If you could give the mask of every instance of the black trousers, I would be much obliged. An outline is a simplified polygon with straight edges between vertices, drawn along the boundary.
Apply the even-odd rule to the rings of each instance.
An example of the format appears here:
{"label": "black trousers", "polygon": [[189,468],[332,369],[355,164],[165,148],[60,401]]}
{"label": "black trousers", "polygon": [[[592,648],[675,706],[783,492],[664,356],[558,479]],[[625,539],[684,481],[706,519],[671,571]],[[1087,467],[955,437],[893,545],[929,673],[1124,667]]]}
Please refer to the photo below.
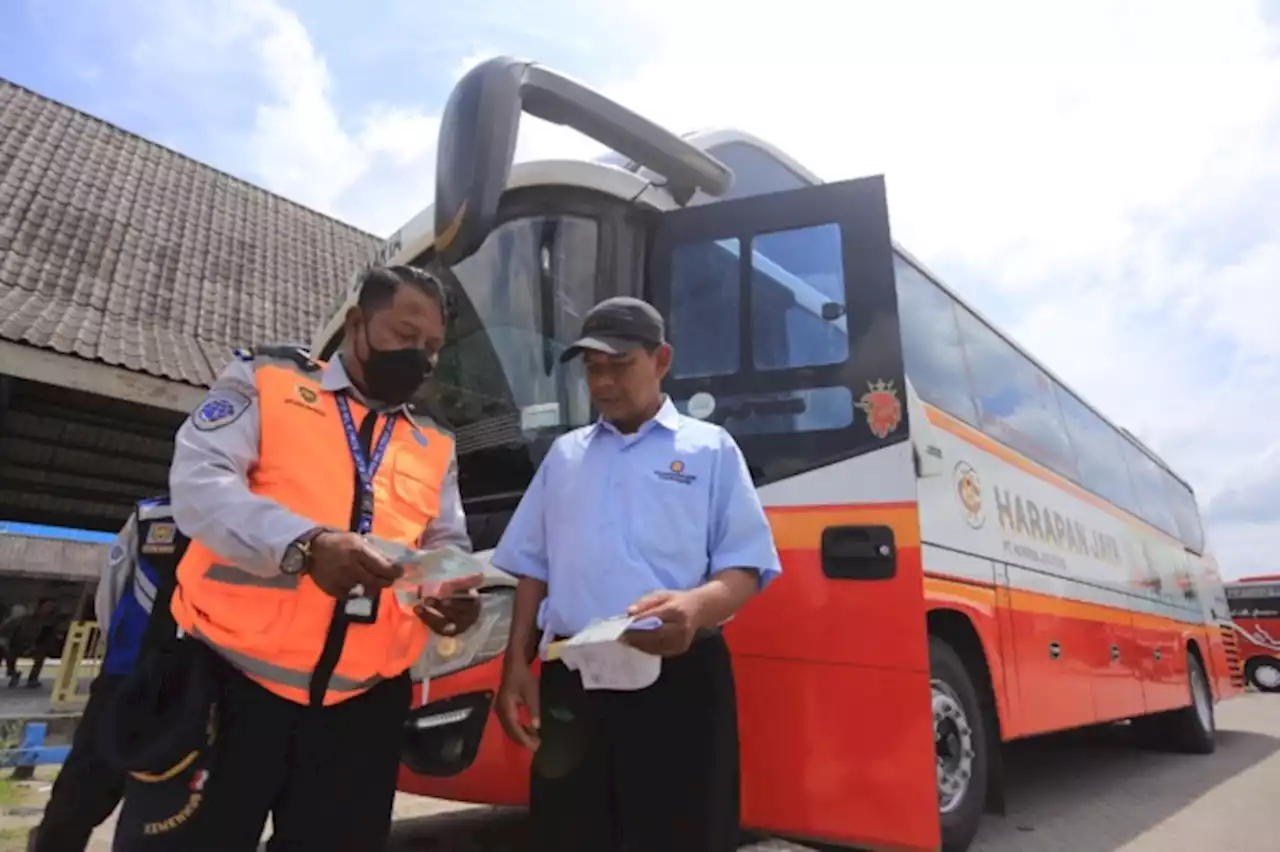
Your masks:
{"label": "black trousers", "polygon": [[557,661],[544,665],[540,686],[541,744],[532,761],[530,803],[534,848],[540,852],[730,852],[738,848],[740,808],[738,735],[735,691],[730,655],[719,633],[699,640],[682,656],[664,659],[659,679],[650,687],[635,692],[584,690],[578,675]]}
{"label": "black trousers", "polygon": [[124,791],[125,777],[108,764],[98,753],[96,740],[101,714],[124,677],[119,675],[100,674],[91,684],[89,697],[74,735],[71,749],[56,778],[40,825],[36,830],[31,852],[84,852],[94,829],[107,819],[119,803]]}
{"label": "black trousers", "polygon": [[18,661],[23,653],[30,652],[32,656],[32,666],[27,679],[28,684],[34,684],[38,682],[45,660],[45,656],[42,650],[27,648],[21,649],[11,647],[6,653],[6,673],[12,685],[16,686],[21,680],[21,673],[18,668]]}
{"label": "black trousers", "polygon": [[252,852],[257,849],[269,813],[273,821],[267,852],[372,852],[386,847],[411,691],[409,674],[379,684],[362,695],[328,707],[306,707],[278,697],[240,673],[227,668],[221,675],[218,738],[206,766],[199,762],[165,782],[145,782],[129,777],[113,848],[114,852]]}

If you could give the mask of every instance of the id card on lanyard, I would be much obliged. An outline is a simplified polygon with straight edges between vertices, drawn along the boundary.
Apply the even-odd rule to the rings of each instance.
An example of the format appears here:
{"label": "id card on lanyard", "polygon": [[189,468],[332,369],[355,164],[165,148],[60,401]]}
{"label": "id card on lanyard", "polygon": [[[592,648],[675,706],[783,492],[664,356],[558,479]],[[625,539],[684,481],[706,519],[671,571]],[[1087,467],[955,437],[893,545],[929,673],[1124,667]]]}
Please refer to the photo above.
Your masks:
{"label": "id card on lanyard", "polygon": [[[384,456],[397,421],[397,414],[388,415],[381,433],[370,457],[366,459],[346,396],[338,393],[335,397],[360,486],[359,503],[359,514],[356,532],[363,536],[371,534],[375,505],[374,478]],[[356,585],[345,604],[345,612],[350,622],[370,624],[376,621],[379,598],[378,591],[371,595],[366,594],[362,586]]]}

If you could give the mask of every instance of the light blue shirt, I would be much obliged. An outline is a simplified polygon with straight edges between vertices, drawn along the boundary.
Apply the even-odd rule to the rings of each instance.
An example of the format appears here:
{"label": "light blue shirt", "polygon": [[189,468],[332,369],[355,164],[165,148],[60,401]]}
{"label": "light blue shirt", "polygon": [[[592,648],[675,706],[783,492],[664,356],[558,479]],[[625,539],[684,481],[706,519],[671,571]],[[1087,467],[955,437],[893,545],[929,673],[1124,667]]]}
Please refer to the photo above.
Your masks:
{"label": "light blue shirt", "polygon": [[729,433],[719,426],[680,415],[668,398],[654,419],[627,436],[603,420],[557,438],[534,477],[492,557],[493,564],[506,572],[547,582],[549,591],[539,612],[538,627],[557,635],[575,634],[594,619],[619,615],[642,596],[657,590],[688,590],[727,568],[755,569],[761,589],[782,571],[769,525],[740,449]]}

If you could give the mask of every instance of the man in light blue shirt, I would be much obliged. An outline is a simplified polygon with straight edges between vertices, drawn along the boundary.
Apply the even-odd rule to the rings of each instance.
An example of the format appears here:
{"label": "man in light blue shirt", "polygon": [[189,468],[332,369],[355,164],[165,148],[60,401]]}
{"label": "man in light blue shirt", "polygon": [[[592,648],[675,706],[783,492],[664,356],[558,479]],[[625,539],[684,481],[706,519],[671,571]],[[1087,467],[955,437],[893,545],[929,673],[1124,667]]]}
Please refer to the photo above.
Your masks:
{"label": "man in light blue shirt", "polygon": [[[627,850],[726,852],[737,848],[739,815],[737,716],[731,661],[719,627],[781,571],[768,524],[740,449],[723,428],[681,415],[659,387],[673,357],[659,312],[639,299],[619,297],[598,304],[585,318],[581,337],[561,359],[584,356],[590,395],[602,419],[558,438],[541,465],[493,556],[494,565],[520,578],[497,710],[508,735],[534,752],[530,800],[536,847],[561,852]],[[545,662],[539,684],[529,669],[541,642],[571,636],[595,620],[623,614],[656,616],[660,628],[625,633],[628,645],[662,658],[661,673],[652,685],[636,691],[586,690],[579,675],[557,661]]]}

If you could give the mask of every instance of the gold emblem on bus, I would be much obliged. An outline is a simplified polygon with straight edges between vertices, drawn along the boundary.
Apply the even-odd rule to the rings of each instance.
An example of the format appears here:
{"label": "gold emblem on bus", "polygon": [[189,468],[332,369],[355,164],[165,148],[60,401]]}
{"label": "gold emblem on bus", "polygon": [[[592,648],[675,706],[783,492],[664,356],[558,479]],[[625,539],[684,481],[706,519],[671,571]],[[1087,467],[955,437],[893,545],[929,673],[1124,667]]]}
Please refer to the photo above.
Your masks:
{"label": "gold emblem on bus", "polygon": [[954,480],[957,497],[960,503],[966,521],[972,528],[977,529],[981,528],[985,521],[985,514],[983,510],[982,491],[981,481],[976,470],[966,462],[962,461],[956,465],[954,473]]}
{"label": "gold emblem on bus", "polygon": [[866,414],[869,429],[877,438],[884,439],[898,427],[902,418],[902,407],[893,380],[868,382],[868,390],[855,405]]}

